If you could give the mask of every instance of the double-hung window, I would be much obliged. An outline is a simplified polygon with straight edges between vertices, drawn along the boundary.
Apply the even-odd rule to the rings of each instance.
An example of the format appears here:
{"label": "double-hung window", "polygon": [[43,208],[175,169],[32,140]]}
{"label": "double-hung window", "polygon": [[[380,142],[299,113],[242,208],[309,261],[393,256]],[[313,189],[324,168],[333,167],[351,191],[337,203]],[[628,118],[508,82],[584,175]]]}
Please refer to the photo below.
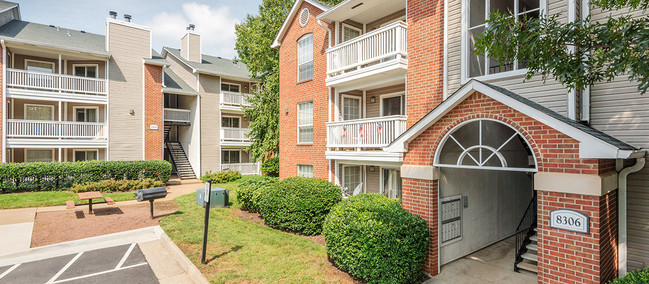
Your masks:
{"label": "double-hung window", "polygon": [[74,109],[75,115],[74,120],[78,122],[98,122],[98,108],[96,107],[74,107]]}
{"label": "double-hung window", "polygon": [[221,90],[223,91],[234,92],[239,93],[240,91],[240,86],[239,84],[235,84],[223,83],[221,85]]}
{"label": "double-hung window", "polygon": [[358,186],[362,185],[361,176],[361,166],[343,166],[343,181],[342,183],[346,194],[349,196],[353,195],[353,193]]}
{"label": "double-hung window", "polygon": [[54,106],[48,105],[24,104],[24,114],[26,120],[37,120],[54,121]]}
{"label": "double-hung window", "polygon": [[361,101],[359,97],[351,96],[344,96],[343,94],[343,119],[346,120],[351,120],[360,119],[361,117]]}
{"label": "double-hung window", "polygon": [[98,65],[74,65],[74,76],[88,77],[93,78],[97,78],[97,73]]}
{"label": "double-hung window", "polygon": [[98,156],[98,150],[74,150],[74,161],[86,161],[97,160]]}
{"label": "double-hung window", "polygon": [[297,43],[298,47],[297,56],[298,54],[298,82],[299,82],[313,78],[313,34],[308,34],[303,36],[299,39]]}
{"label": "double-hung window", "polygon": [[484,31],[486,27],[485,21],[488,19],[490,14],[497,11],[502,14],[513,14],[518,22],[526,19],[539,18],[541,11],[541,4],[543,0],[508,0],[504,1],[494,0],[465,0],[468,5],[468,10],[469,18],[465,19],[467,29],[466,34],[467,42],[466,46],[467,50],[466,54],[467,58],[466,73],[469,78],[482,76],[522,69],[526,67],[526,62],[516,60],[508,62],[499,62],[484,55],[478,55],[474,53],[476,40]]}
{"label": "double-hung window", "polygon": [[297,123],[298,131],[298,143],[313,143],[313,101],[309,101],[297,104],[298,111],[297,112],[298,119]]}
{"label": "double-hung window", "polygon": [[342,42],[345,42],[361,35],[362,31],[361,29],[352,26],[347,24],[343,24],[342,27]]}
{"label": "double-hung window", "polygon": [[301,177],[305,177],[312,178],[313,176],[313,166],[311,165],[298,165],[298,176]]}
{"label": "double-hung window", "polygon": [[238,117],[229,117],[223,116],[222,119],[222,127],[237,128],[241,127],[240,126],[240,118]]}
{"label": "double-hung window", "polygon": [[50,149],[26,149],[25,152],[25,161],[28,162],[53,162],[54,160],[54,150]]}
{"label": "double-hung window", "polygon": [[241,162],[241,152],[238,150],[225,150],[223,151],[222,152],[222,164],[236,164]]}

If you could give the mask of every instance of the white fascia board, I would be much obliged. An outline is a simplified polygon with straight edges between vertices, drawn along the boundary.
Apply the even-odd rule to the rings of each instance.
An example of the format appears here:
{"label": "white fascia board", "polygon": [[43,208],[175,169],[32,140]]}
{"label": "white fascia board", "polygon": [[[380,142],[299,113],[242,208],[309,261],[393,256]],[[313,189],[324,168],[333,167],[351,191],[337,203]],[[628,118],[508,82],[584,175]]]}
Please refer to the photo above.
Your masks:
{"label": "white fascia board", "polygon": [[358,161],[369,161],[377,163],[379,162],[402,163],[403,161],[403,153],[393,153],[382,151],[326,151],[325,155],[327,159],[339,160]]}
{"label": "white fascia board", "polygon": [[[59,52],[61,51],[73,53],[87,54],[93,56],[99,57],[103,59],[109,58],[112,55],[108,52],[100,52],[89,50],[68,47],[42,43],[34,41],[22,40],[4,36],[0,36],[0,38],[9,44],[13,43],[17,45],[22,45],[35,46],[37,47],[51,50],[53,52]],[[20,46],[24,48],[26,46]]]}
{"label": "white fascia board", "polygon": [[323,20],[332,13],[338,10],[342,7],[346,6],[350,3],[354,1],[355,0],[346,0],[336,5],[330,9],[329,10],[323,9],[325,12],[317,16],[317,19],[322,20]]}
{"label": "white fascia board", "polygon": [[328,7],[325,6],[317,2],[308,0],[297,0],[294,4],[289,13],[285,19],[282,25],[271,46],[273,48],[278,49],[281,45],[281,39],[284,35],[288,27],[289,23],[297,13],[298,8],[300,7],[303,2],[307,2],[323,11],[327,11]]}
{"label": "white fascia board", "polygon": [[163,87],[162,89],[163,93],[165,93],[176,94],[181,95],[198,96],[198,92],[193,92],[182,90],[176,89],[172,89],[167,87]]}
{"label": "white fascia board", "polygon": [[163,48],[163,53],[164,54],[160,55],[164,57],[165,54],[168,54],[172,56],[177,59],[177,60],[181,62],[191,69],[192,69],[192,73],[196,73],[198,71],[190,65],[184,60],[182,58],[175,55],[171,52],[169,52],[165,49],[167,48]]}
{"label": "white fascia board", "polygon": [[153,65],[158,66],[167,67],[171,66],[170,63],[168,63],[160,62],[159,60],[147,58],[144,58],[143,60],[145,64]]}

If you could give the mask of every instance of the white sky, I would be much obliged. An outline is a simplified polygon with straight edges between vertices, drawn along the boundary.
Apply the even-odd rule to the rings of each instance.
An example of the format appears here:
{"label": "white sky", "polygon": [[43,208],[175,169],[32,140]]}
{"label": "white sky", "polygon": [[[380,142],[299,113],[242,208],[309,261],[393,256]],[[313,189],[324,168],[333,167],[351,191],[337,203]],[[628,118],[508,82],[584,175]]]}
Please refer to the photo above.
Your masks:
{"label": "white sky", "polygon": [[235,58],[234,44],[235,40],[234,25],[241,22],[247,14],[257,14],[259,5],[263,0],[222,0],[200,1],[148,0],[37,0],[18,1],[12,0],[20,4],[21,15],[23,20],[49,25],[53,25],[105,35],[105,20],[108,16],[108,11],[116,11],[119,19],[123,19],[123,14],[132,14],[132,22],[150,27],[153,34],[153,48],[159,52],[163,46],[178,48],[186,27],[191,23],[196,24],[196,32],[200,33],[203,46],[203,53],[228,58]]}

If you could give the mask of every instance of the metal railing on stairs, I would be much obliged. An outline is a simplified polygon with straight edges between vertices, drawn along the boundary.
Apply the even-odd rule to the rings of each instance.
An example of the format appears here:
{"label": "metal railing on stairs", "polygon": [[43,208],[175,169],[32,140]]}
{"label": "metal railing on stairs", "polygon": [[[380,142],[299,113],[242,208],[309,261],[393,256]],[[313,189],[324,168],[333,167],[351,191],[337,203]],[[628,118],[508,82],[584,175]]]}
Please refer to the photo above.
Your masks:
{"label": "metal railing on stairs", "polygon": [[534,195],[527,208],[517,227],[516,232],[515,260],[514,267],[514,271],[518,272],[518,264],[523,261],[522,255],[528,251],[526,247],[530,242],[530,237],[535,234],[533,229],[537,227],[537,195],[535,190]]}

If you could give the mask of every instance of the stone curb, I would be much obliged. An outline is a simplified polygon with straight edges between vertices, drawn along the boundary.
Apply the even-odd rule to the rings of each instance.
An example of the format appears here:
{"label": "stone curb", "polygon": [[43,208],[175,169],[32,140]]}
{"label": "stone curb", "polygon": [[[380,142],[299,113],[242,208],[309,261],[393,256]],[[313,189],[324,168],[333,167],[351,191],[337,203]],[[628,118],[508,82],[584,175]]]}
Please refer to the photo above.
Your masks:
{"label": "stone curb", "polygon": [[170,250],[172,256],[194,283],[199,283],[210,284],[204,276],[197,268],[174,243],[162,229],[159,225],[154,227],[154,232],[156,235],[162,242],[168,250]]}

